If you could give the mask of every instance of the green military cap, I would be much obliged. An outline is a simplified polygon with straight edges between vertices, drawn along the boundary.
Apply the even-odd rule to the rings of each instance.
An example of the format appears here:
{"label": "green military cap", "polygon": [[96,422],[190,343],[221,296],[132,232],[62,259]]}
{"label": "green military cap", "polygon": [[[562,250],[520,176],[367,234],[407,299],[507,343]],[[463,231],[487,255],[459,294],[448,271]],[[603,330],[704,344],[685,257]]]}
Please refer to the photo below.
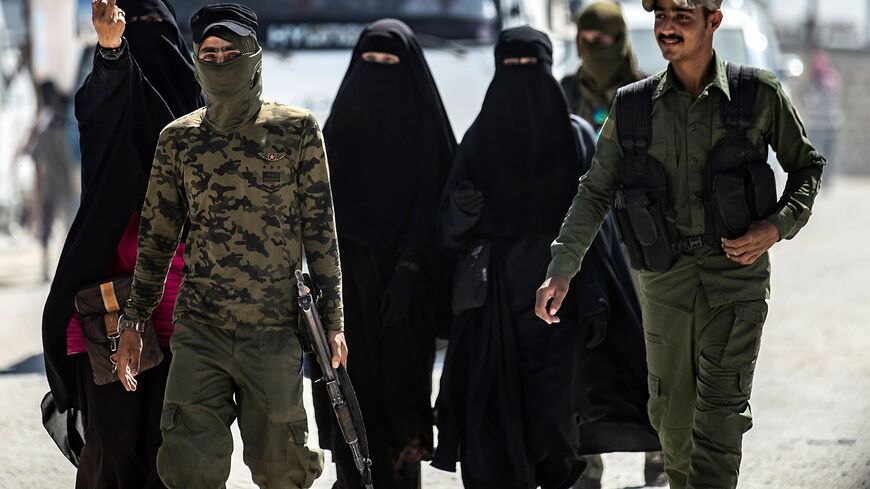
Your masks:
{"label": "green military cap", "polygon": [[[711,11],[716,11],[720,9],[723,0],[672,0],[677,7],[692,8],[699,6],[704,7]],[[648,11],[654,11],[656,4],[656,0],[643,0],[643,8]]]}

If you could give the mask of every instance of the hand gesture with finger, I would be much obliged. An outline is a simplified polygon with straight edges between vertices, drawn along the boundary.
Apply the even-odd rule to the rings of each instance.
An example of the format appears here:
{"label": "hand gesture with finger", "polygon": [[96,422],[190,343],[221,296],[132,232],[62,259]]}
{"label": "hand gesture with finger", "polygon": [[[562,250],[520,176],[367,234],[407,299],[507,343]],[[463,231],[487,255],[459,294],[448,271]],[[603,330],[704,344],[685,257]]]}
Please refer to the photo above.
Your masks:
{"label": "hand gesture with finger", "polygon": [[114,49],[120,47],[122,42],[122,37],[125,30],[125,13],[116,4],[116,0],[92,0],[92,22],[97,33],[99,45],[104,48]]}

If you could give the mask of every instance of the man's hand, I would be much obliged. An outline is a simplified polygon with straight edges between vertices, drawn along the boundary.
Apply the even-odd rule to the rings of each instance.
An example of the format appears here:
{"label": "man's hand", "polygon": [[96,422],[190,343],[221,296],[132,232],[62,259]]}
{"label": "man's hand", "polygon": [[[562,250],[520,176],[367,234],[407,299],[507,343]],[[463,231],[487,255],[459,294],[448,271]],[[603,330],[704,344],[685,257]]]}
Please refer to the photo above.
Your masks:
{"label": "man's hand", "polygon": [[[535,312],[538,317],[549,324],[559,323],[560,319],[555,316],[558,312],[564,299],[568,293],[570,281],[564,277],[554,276],[545,280],[536,292],[536,301]],[[552,298],[552,302],[548,308],[548,303]]]}
{"label": "man's hand", "polygon": [[118,369],[118,375],[123,386],[129,392],[135,391],[137,387],[137,381],[135,377],[138,373],[142,348],[142,343],[141,334],[135,331],[129,330],[123,330],[120,339],[118,349],[114,356]]}
{"label": "man's hand", "polygon": [[125,12],[116,6],[116,0],[92,0],[92,22],[95,28],[98,38],[99,45],[104,48],[114,49],[120,47],[122,43],[122,37],[125,30]]}
{"label": "man's hand", "polygon": [[333,368],[338,368],[339,364],[346,367],[348,353],[348,349],[343,331],[328,331],[328,341],[332,357],[331,362]]}
{"label": "man's hand", "polygon": [[727,257],[734,262],[743,265],[749,265],[753,263],[776,243],[781,239],[779,232],[775,226],[766,220],[753,222],[746,234],[733,240],[722,238],[722,247]]}

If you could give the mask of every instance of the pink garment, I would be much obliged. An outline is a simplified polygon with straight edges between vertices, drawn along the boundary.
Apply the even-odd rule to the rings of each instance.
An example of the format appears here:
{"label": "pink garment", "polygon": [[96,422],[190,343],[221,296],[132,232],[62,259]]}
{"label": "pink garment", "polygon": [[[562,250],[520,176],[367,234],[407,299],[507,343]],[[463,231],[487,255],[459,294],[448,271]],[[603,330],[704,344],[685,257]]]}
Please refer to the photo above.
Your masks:
{"label": "pink garment", "polygon": [[[161,301],[152,313],[152,319],[159,343],[163,347],[169,348],[170,338],[174,329],[172,321],[175,302],[178,294],[182,279],[184,243],[180,243],[167,274],[163,297]],[[137,253],[139,216],[134,213],[123,233],[118,245],[115,259],[109,276],[131,274],[134,270]],[[78,313],[74,311],[67,329],[67,355],[87,352],[86,346],[79,319]]]}

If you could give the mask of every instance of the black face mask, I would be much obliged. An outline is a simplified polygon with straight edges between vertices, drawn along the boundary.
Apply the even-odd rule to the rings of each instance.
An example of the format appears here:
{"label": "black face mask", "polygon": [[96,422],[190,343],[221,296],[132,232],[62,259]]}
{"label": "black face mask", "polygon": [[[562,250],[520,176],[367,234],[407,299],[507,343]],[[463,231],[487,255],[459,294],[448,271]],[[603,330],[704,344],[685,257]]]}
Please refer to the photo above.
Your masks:
{"label": "black face mask", "polygon": [[[381,20],[367,27],[354,49],[350,65],[336,97],[324,128],[339,235],[379,250],[395,250],[399,244],[410,247],[435,250],[434,226],[437,208],[456,145],[452,130],[439,94],[420,48],[409,28],[397,20]],[[363,52],[379,52],[393,54],[399,58],[399,64],[382,64],[362,60]]]}
{"label": "black face mask", "polygon": [[[481,111],[460,145],[460,157],[466,166],[466,175],[473,185],[483,193],[484,204],[478,229],[482,234],[503,237],[520,237],[534,235],[555,236],[574,195],[580,173],[579,153],[567,103],[560,86],[551,73],[552,48],[546,34],[526,26],[503,31],[496,47],[496,73],[487,91]],[[504,58],[535,57],[538,63],[523,65],[504,65]]]}

